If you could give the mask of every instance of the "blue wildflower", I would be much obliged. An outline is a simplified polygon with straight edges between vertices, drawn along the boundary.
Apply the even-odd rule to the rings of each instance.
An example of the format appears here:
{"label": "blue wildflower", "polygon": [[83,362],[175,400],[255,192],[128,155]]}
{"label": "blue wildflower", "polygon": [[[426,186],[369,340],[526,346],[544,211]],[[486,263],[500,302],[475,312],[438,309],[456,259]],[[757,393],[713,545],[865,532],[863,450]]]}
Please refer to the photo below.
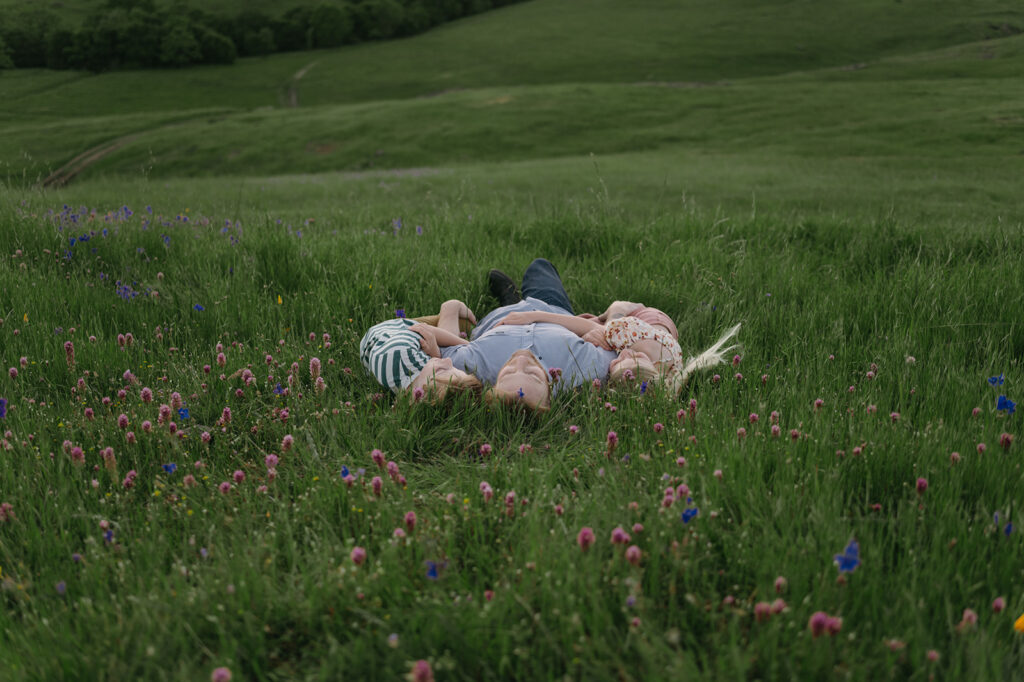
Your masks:
{"label": "blue wildflower", "polygon": [[524,392],[522,388],[519,388],[518,391],[518,398],[522,399],[523,397],[524,399]]}
{"label": "blue wildflower", "polygon": [[341,477],[344,478],[350,475],[350,472],[347,466],[343,465],[341,471]]}
{"label": "blue wildflower", "polygon": [[1008,537],[1010,536],[1014,528],[1012,523],[1007,523],[1003,531],[1005,536]]}
{"label": "blue wildflower", "polygon": [[1004,382],[1004,373],[999,375],[988,378],[988,383],[993,386],[1002,385]]}
{"label": "blue wildflower", "polygon": [[852,538],[841,554],[834,555],[834,560],[838,568],[840,573],[845,573],[852,572],[860,565],[859,554],[859,544]]}
{"label": "blue wildflower", "polygon": [[203,311],[206,309],[201,305],[196,303],[193,307],[194,310],[199,311]]}
{"label": "blue wildflower", "polygon": [[284,393],[284,389],[281,384],[282,383],[278,382],[273,390],[273,393],[277,395],[281,395]]}
{"label": "blue wildflower", "polygon": [[113,535],[113,530],[107,530],[103,535],[105,542],[108,543],[112,542],[114,534]]}
{"label": "blue wildflower", "polygon": [[1007,410],[1008,414],[1012,415],[1015,411],[1015,402],[1011,401],[1004,395],[999,395],[997,405],[997,410]]}
{"label": "blue wildflower", "polygon": [[395,313],[397,318],[406,318],[406,313],[404,309],[400,308],[396,309]]}
{"label": "blue wildflower", "polygon": [[427,565],[426,578],[433,580],[437,580],[439,577],[438,566],[436,562],[427,559],[424,563]]}
{"label": "blue wildflower", "polygon": [[6,418],[7,410],[7,404],[8,404],[6,399],[0,398],[0,418]]}
{"label": "blue wildflower", "polygon": [[190,412],[188,408],[183,407],[178,409],[178,415],[181,420],[187,420],[190,416]]}
{"label": "blue wildflower", "polygon": [[169,475],[174,474],[177,468],[176,463],[170,463],[162,465],[163,470]]}
{"label": "blue wildflower", "polygon": [[698,507],[692,507],[684,510],[681,515],[681,519],[684,524],[688,524],[694,517],[698,515],[699,511]]}
{"label": "blue wildflower", "polygon": [[641,383],[640,393],[643,394],[646,392],[648,384],[646,380]]}

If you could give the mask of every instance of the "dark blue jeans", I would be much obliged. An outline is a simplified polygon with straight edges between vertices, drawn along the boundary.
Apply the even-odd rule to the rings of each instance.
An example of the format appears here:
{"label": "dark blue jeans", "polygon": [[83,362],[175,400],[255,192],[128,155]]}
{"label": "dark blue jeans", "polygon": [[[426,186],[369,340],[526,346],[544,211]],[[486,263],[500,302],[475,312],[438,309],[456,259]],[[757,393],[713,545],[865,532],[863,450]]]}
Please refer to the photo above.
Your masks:
{"label": "dark blue jeans", "polygon": [[537,258],[527,268],[523,277],[521,290],[524,297],[533,297],[551,305],[560,307],[574,315],[573,308],[556,268],[551,262],[543,258]]}

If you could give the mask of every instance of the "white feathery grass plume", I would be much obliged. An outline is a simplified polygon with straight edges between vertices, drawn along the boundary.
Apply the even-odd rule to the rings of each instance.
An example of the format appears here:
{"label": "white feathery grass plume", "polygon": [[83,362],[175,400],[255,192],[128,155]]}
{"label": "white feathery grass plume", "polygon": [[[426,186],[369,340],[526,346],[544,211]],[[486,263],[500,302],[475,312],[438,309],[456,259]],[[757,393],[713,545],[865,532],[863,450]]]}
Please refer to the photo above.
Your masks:
{"label": "white feathery grass plume", "polygon": [[728,347],[723,347],[725,343],[735,336],[741,325],[737,324],[722,335],[713,345],[698,356],[689,358],[681,371],[676,373],[673,389],[678,393],[686,383],[692,374],[700,370],[706,369],[725,362],[725,355],[735,349],[737,345],[732,345]]}

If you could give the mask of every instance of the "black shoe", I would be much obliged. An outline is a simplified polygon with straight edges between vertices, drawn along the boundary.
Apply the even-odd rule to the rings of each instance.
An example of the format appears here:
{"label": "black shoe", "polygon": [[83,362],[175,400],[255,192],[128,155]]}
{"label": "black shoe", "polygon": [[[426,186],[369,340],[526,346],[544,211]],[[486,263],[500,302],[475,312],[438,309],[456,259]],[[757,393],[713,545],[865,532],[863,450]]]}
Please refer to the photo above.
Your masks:
{"label": "black shoe", "polygon": [[501,306],[511,305],[522,300],[513,280],[507,275],[499,270],[494,269],[489,271],[488,275],[490,291],[498,300]]}

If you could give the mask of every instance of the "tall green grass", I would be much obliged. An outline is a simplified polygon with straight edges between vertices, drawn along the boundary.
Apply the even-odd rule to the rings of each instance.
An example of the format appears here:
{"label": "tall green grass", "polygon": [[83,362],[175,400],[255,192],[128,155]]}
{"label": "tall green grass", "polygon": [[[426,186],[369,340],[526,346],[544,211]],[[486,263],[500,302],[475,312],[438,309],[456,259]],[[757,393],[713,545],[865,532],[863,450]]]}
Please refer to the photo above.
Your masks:
{"label": "tall green grass", "polygon": [[[7,193],[3,218],[0,287],[11,292],[0,329],[7,366],[29,359],[15,380],[3,379],[12,449],[0,460],[0,490],[18,518],[0,525],[5,607],[1,612],[4,677],[204,678],[223,664],[243,678],[337,677],[394,678],[428,658],[438,679],[535,678],[808,678],[1011,679],[1022,659],[1011,621],[1022,612],[1020,531],[1003,532],[1022,500],[1017,448],[999,449],[999,433],[1015,431],[1016,418],[995,410],[997,393],[1017,397],[1021,333],[1020,225],[955,211],[941,230],[921,218],[927,201],[889,215],[851,206],[836,214],[681,200],[687,184],[668,183],[660,200],[631,194],[599,165],[586,188],[558,192],[554,174],[518,188],[515,169],[416,177],[330,178],[83,185],[58,193]],[[624,296],[664,308],[679,322],[684,349],[697,351],[731,323],[743,321],[741,364],[697,377],[680,401],[635,388],[567,395],[540,421],[462,401],[438,408],[391,403],[358,365],[357,343],[364,329],[395,311],[430,312],[449,296],[461,296],[480,314],[490,307],[484,276],[490,266],[518,274],[535,254],[555,261],[579,310],[596,310]],[[91,199],[98,235],[71,248],[46,213]],[[374,476],[373,447],[400,465],[407,487],[385,481],[382,497],[339,480],[342,466]],[[184,441],[139,426],[179,391],[190,410]],[[860,541],[862,565],[840,585],[832,559],[852,537]],[[818,609],[844,618],[839,635],[813,639],[806,621]],[[629,531],[644,557],[634,568],[607,539],[617,524]],[[662,508],[664,477],[689,486],[694,503]],[[299,397],[273,394],[292,362],[299,362]],[[327,393],[313,392],[306,367],[311,355],[323,359]],[[783,598],[787,609],[762,624],[753,616],[754,603]],[[121,300],[110,278],[160,294]],[[65,438],[85,448],[86,468],[75,467],[60,446]],[[598,544],[583,554],[574,540],[581,526],[594,527]],[[136,215],[108,226],[102,215],[126,202]],[[404,541],[391,538],[411,509],[419,523]],[[256,384],[216,378],[252,364]],[[139,441],[128,446],[114,420],[123,411]],[[126,368],[139,377],[125,401],[116,398]],[[215,487],[237,469],[247,477],[224,496]],[[266,453],[281,455],[276,481],[266,480]],[[357,569],[347,555],[355,545],[367,548],[369,561]],[[976,627],[956,630],[965,607],[980,614]],[[104,469],[99,450],[114,447],[117,473]],[[691,397],[698,403],[696,419],[676,416]],[[225,405],[234,413],[224,433],[214,426]],[[606,433],[617,431],[620,447],[606,459]],[[780,412],[781,438],[769,434],[770,411]],[[62,345],[75,343],[76,365],[69,371]],[[138,400],[141,385],[158,391],[153,405]],[[486,504],[477,486],[483,479],[498,493]],[[115,337],[130,330],[137,341],[122,351]],[[503,498],[516,491],[515,515],[506,517]],[[679,519],[686,505],[701,510],[690,524]],[[226,368],[215,365],[217,342],[225,344]],[[988,605],[1001,595],[1008,611],[994,615]],[[121,486],[128,469],[139,472],[132,489]],[[996,391],[985,379],[1003,373],[1006,383]],[[182,476],[195,472],[199,486],[185,490]],[[196,442],[202,429],[215,433],[211,446]],[[112,523],[113,542],[103,540],[102,519]],[[789,585],[777,596],[772,583],[782,574]],[[914,491],[918,476],[930,481],[923,496]],[[272,411],[285,405],[291,412],[285,424]],[[281,453],[286,433],[296,446]]]}

